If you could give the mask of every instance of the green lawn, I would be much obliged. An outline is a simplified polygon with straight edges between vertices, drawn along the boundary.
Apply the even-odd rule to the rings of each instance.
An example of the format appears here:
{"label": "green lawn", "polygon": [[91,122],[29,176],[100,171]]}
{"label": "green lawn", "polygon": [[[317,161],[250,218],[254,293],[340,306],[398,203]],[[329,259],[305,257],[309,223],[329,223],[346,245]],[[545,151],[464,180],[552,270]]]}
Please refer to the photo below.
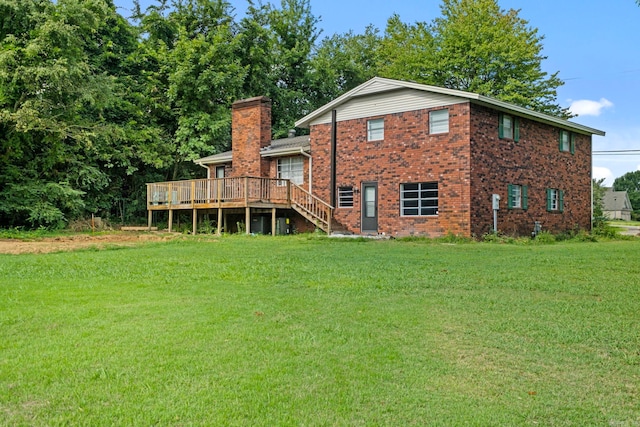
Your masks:
{"label": "green lawn", "polygon": [[0,425],[67,425],[398,426],[425,425],[640,426],[640,241],[530,245],[471,243],[453,245],[427,242],[338,240],[309,237],[237,237],[193,238],[129,248],[38,255],[0,256]]}

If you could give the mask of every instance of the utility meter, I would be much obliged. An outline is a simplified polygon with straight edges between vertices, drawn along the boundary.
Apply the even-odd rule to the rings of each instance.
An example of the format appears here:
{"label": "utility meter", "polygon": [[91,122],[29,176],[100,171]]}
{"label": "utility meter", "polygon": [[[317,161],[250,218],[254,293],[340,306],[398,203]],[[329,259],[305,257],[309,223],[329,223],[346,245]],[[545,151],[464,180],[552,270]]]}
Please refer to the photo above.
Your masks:
{"label": "utility meter", "polygon": [[492,197],[492,202],[493,210],[499,210],[499,206],[500,196],[497,194],[493,194]]}

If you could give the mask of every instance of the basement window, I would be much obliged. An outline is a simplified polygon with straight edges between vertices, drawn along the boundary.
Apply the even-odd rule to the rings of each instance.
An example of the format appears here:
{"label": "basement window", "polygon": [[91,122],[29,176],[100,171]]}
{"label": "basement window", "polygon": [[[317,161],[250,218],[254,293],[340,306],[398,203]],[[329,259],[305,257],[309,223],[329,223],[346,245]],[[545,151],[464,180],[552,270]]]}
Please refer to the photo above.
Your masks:
{"label": "basement window", "polygon": [[521,209],[525,210],[528,209],[528,187],[523,185],[508,184],[508,189],[508,204],[507,202],[508,209]]}
{"label": "basement window", "polygon": [[409,183],[401,184],[400,193],[401,216],[433,216],[438,215],[438,182],[423,182],[421,183]]}
{"label": "basement window", "polygon": [[353,186],[345,186],[341,187],[338,187],[338,208],[352,208],[354,205],[354,191]]}
{"label": "basement window", "polygon": [[564,212],[564,192],[561,190],[548,188],[546,192],[547,211],[554,212]]}

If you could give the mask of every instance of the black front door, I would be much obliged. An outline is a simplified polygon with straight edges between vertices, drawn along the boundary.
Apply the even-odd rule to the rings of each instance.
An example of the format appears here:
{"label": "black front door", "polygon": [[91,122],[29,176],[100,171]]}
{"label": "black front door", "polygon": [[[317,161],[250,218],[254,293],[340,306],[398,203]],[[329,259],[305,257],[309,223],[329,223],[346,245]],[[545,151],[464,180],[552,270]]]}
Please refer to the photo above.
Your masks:
{"label": "black front door", "polygon": [[362,233],[378,233],[378,223],[377,182],[368,182],[362,184],[361,201],[362,218],[361,227]]}

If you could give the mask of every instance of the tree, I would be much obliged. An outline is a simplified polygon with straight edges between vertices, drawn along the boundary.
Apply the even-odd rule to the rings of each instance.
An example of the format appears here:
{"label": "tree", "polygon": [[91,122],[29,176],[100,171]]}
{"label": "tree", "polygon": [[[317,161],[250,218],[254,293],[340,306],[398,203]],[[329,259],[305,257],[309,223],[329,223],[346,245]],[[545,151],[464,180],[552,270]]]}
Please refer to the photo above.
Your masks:
{"label": "tree", "polygon": [[382,76],[403,80],[407,80],[431,84],[435,82],[433,75],[434,71],[433,65],[434,61],[433,55],[436,48],[434,42],[434,38],[427,23],[419,22],[413,25],[402,22],[399,15],[394,15],[388,19],[385,33],[378,50],[378,67]]}
{"label": "tree", "polygon": [[113,80],[107,76],[93,72],[93,64],[89,61],[86,50],[110,13],[109,4],[102,0],[83,1],[69,0],[24,2],[13,0],[4,0],[2,4],[2,38],[0,48],[0,149],[4,154],[0,160],[0,223],[8,225],[54,226],[82,212],[85,206],[83,189],[88,187],[102,189],[107,185],[107,178],[90,159],[101,156],[104,150],[97,140],[110,141],[118,138],[118,133],[101,118],[100,114],[113,98]]}
{"label": "tree", "polygon": [[516,10],[502,11],[495,0],[442,0],[442,17],[435,19],[431,25],[420,23],[413,25],[402,24],[396,16],[390,19],[387,26],[380,61],[386,77],[406,79],[429,84],[478,93],[538,111],[565,118],[570,116],[569,111],[556,104],[557,88],[563,84],[557,72],[549,75],[542,70],[542,61],[547,58],[542,55],[542,36],[523,19]]}
{"label": "tree", "polygon": [[640,216],[640,170],[629,172],[614,180],[613,187],[615,191],[627,191],[633,210],[634,218]]}
{"label": "tree", "polygon": [[351,31],[344,34],[337,34],[323,39],[312,55],[310,65],[310,80],[311,91],[308,95],[311,101],[311,108],[316,109],[329,102],[345,92],[352,89],[373,77],[377,74],[377,53],[381,39],[376,28],[372,26],[368,26],[363,34],[355,34]]}
{"label": "tree", "polygon": [[604,207],[603,200],[607,189],[603,185],[605,178],[597,179],[592,179],[592,204],[593,220],[594,228],[599,228],[603,226],[605,220],[603,211]]}
{"label": "tree", "polygon": [[240,23],[242,43],[240,59],[248,70],[244,88],[245,97],[264,95],[272,99],[272,130],[274,138],[285,136],[293,126],[296,120],[310,112],[314,108],[309,95],[313,93],[310,61],[313,48],[320,33],[316,26],[319,20],[312,12],[309,0],[281,0],[279,8],[270,3],[262,4],[257,8],[251,0],[246,18]]}

